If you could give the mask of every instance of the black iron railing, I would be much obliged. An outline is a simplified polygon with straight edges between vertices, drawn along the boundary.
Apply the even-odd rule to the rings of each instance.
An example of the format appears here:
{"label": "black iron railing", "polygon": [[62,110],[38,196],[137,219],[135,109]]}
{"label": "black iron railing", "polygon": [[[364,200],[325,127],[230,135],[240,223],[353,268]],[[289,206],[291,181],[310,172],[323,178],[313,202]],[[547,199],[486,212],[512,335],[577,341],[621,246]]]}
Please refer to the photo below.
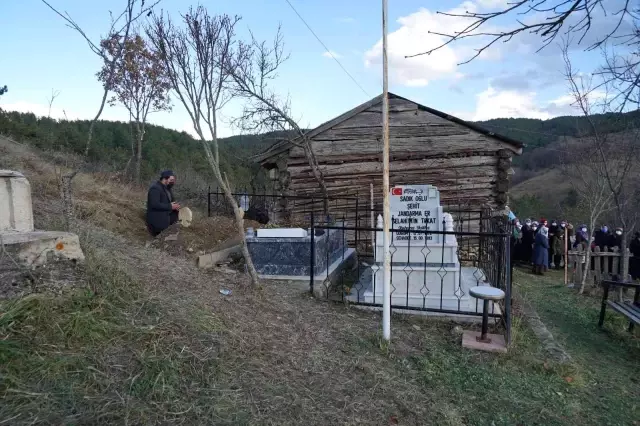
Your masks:
{"label": "black iron railing", "polygon": [[[474,286],[494,286],[506,292],[504,300],[491,304],[490,316],[496,319],[504,329],[506,341],[510,341],[511,319],[511,292],[510,233],[504,218],[485,211],[481,220],[481,229],[475,232],[461,231],[459,224],[448,231],[439,231],[395,228],[392,221],[390,248],[392,270],[391,275],[391,308],[398,311],[419,311],[459,316],[482,316],[483,302],[470,296],[468,289]],[[324,243],[312,238],[310,258],[311,270],[315,271],[310,276],[310,290],[317,296],[331,300],[373,307],[382,307],[382,285],[383,263],[382,230],[378,228],[351,226],[347,223],[330,224],[314,222],[311,227],[311,235],[333,233],[338,235]],[[348,233],[369,235],[371,250],[363,250],[364,244],[350,248],[346,237]],[[327,268],[318,273],[317,263],[322,257]],[[441,229],[447,229],[444,221]]]}

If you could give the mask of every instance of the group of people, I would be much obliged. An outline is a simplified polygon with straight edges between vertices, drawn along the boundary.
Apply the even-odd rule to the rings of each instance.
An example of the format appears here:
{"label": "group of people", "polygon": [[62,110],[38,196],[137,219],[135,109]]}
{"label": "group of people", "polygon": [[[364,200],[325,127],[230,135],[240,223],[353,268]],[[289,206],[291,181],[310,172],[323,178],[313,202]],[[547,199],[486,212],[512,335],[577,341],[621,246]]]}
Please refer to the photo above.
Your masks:
{"label": "group of people", "polygon": [[[513,221],[512,248],[512,261],[528,265],[533,265],[533,274],[543,275],[550,268],[561,269],[566,261],[564,257],[565,248],[575,248],[580,245],[594,249],[598,246],[601,251],[617,249],[622,250],[622,242],[623,228],[616,228],[613,233],[605,224],[595,232],[593,240],[589,242],[589,237],[587,225],[583,224],[576,229],[572,224],[564,220],[559,222],[555,220],[549,221],[542,217],[538,222],[527,218],[523,224],[515,217]],[[640,233],[636,233],[630,245],[632,256],[640,258]],[[640,271],[640,264],[636,267],[634,259],[632,266],[632,276]]]}
{"label": "group of people", "polygon": [[512,262],[518,262],[524,264],[533,264],[533,272],[536,274],[543,274],[550,268],[560,268],[564,266],[564,257],[565,235],[573,236],[573,226],[566,221],[559,222],[552,220],[550,225],[548,220],[542,218],[539,222],[527,218],[523,224],[517,218],[513,219],[512,250]]}

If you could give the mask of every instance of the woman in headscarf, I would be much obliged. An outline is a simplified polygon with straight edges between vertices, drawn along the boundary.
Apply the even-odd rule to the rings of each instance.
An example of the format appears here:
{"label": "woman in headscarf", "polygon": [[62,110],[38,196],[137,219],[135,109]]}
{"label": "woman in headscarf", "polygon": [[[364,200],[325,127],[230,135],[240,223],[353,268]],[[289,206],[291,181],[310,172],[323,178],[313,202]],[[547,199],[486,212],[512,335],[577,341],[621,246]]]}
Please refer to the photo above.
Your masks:
{"label": "woman in headscarf", "polygon": [[522,246],[521,255],[522,253],[521,261],[526,265],[531,265],[533,256],[533,247],[535,235],[535,231],[537,230],[537,227],[534,227],[532,221],[529,219],[527,219],[522,229]]}
{"label": "woman in headscarf", "polygon": [[535,237],[534,262],[533,274],[543,275],[547,271],[548,267],[549,255],[549,251],[548,228],[544,226],[541,226],[538,231]]}

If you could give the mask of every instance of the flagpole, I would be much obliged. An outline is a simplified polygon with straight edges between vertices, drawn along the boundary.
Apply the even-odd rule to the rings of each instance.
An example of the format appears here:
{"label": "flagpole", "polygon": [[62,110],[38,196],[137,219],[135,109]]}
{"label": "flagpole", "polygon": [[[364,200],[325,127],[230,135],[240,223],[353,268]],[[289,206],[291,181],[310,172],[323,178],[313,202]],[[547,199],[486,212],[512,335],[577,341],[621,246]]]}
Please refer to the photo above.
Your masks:
{"label": "flagpole", "polygon": [[389,193],[390,189],[389,176],[389,113],[388,90],[388,70],[387,47],[387,24],[388,0],[382,0],[382,11],[383,41],[382,45],[383,55],[383,93],[382,97],[383,159],[383,250],[384,254],[383,273],[383,339],[389,342],[391,334],[391,329],[390,325],[391,319],[390,280],[391,276],[390,241],[391,237],[390,232],[390,204]]}

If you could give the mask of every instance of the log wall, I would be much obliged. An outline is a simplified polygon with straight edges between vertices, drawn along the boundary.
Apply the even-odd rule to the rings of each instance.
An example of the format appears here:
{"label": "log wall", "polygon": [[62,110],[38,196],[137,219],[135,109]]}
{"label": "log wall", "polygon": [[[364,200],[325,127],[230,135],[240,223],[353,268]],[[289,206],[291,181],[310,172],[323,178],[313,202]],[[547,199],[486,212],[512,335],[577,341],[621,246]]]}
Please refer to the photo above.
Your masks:
{"label": "log wall", "polygon": [[[390,103],[390,182],[392,186],[398,184],[430,184],[439,188],[442,205],[455,216],[457,211],[480,211],[486,207],[501,209],[506,205],[509,186],[509,172],[515,147],[423,110],[415,103],[403,99],[391,98]],[[374,185],[374,203],[378,212],[382,210],[382,145],[381,141],[382,123],[381,105],[375,105],[310,138],[330,195],[336,197],[359,197],[359,224],[369,226],[370,183]],[[278,185],[284,193],[322,197],[302,147],[294,146],[279,159]],[[331,203],[330,208],[339,215],[346,214],[351,223],[355,222],[355,202]],[[475,223],[468,230],[479,230],[479,215],[471,216],[467,213],[465,217],[473,217]],[[291,213],[300,213],[303,207],[298,203]],[[320,201],[313,209],[321,211]]]}

